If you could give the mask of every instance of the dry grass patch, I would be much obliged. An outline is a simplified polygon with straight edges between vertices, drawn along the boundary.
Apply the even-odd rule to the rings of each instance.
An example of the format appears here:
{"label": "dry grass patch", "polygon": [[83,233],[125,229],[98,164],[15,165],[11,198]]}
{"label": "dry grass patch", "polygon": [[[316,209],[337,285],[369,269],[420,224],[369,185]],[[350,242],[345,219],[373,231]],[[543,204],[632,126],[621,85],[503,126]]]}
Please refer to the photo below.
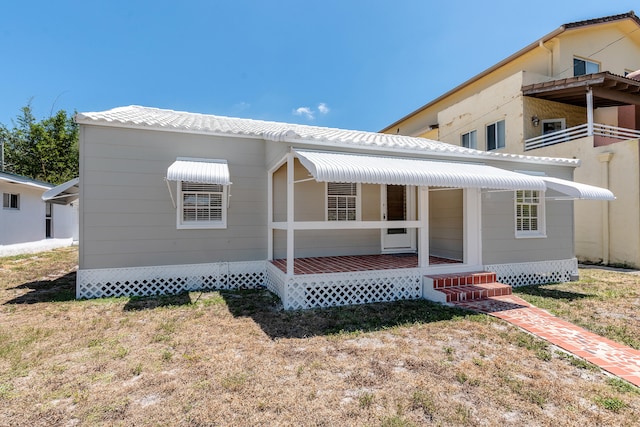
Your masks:
{"label": "dry grass patch", "polygon": [[549,345],[501,321],[484,316],[420,301],[290,312],[283,311],[279,300],[266,291],[192,293],[168,297],[74,301],[72,279],[76,253],[71,249],[22,258],[0,260],[0,425],[34,426],[67,425],[81,426],[110,425],[196,426],[213,425],[367,425],[376,426],[449,425],[634,425],[640,410],[639,390],[588,365],[583,367]]}

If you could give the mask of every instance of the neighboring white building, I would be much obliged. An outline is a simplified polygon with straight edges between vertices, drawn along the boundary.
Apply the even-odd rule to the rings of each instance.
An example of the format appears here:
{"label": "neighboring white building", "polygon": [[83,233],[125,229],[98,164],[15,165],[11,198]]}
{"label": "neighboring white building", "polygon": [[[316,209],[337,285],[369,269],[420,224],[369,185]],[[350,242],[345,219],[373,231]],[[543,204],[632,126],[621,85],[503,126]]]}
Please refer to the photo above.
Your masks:
{"label": "neighboring white building", "polygon": [[545,158],[472,150],[422,138],[216,116],[131,106],[100,112],[77,114],[76,121],[80,126],[80,245],[77,296],[82,298],[180,292],[184,290],[265,286],[280,296],[286,309],[429,297],[433,283],[426,276],[483,271],[496,272],[499,281],[513,285],[569,280],[578,271],[573,242],[573,198],[613,200],[612,192],[571,182],[577,159]]}
{"label": "neighboring white building", "polygon": [[0,172],[0,191],[2,195],[2,207],[0,211],[0,256],[13,255],[71,245],[78,235],[78,202],[68,205],[62,205],[44,201],[42,197],[43,193],[54,188],[54,185],[25,177],[5,172]]}

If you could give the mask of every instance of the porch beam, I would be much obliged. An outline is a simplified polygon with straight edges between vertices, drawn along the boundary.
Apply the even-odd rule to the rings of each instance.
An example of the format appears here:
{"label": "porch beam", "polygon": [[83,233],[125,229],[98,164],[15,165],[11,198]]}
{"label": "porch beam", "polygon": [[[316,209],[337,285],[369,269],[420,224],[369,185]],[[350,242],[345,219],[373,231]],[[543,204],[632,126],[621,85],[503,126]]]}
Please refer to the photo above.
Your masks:
{"label": "porch beam", "polygon": [[[400,228],[414,228],[421,229],[425,224],[419,220],[412,220],[410,221],[305,221],[293,222],[292,230],[337,230],[360,229],[377,229]],[[269,223],[269,227],[278,230],[289,230],[289,221],[285,222],[275,222]]]}

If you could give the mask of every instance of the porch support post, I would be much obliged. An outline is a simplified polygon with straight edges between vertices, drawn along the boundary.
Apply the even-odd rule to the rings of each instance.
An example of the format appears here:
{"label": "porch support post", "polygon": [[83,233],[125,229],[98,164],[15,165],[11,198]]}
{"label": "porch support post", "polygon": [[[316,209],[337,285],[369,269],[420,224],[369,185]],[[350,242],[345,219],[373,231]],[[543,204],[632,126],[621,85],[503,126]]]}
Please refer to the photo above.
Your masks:
{"label": "porch support post", "polygon": [[429,188],[421,186],[422,187],[418,187],[418,217],[422,225],[418,229],[418,264],[420,268],[428,268],[429,264]]}
{"label": "porch support post", "polygon": [[273,172],[270,171],[268,174],[267,191],[267,207],[268,205],[267,213],[268,217],[267,218],[268,229],[267,242],[267,260],[272,262],[273,258],[273,194]]}
{"label": "porch support post", "polygon": [[464,223],[463,232],[464,237],[463,248],[463,263],[470,265],[482,265],[482,259],[481,219],[482,215],[481,210],[481,190],[476,188],[468,188],[463,190],[463,219]]}
{"label": "porch support post", "polygon": [[287,155],[287,265],[287,275],[294,275],[294,156],[291,150]]}
{"label": "porch support post", "polygon": [[594,132],[594,127],[593,104],[593,92],[592,88],[588,87],[586,96],[587,112],[587,132],[588,132],[587,136],[593,136]]}

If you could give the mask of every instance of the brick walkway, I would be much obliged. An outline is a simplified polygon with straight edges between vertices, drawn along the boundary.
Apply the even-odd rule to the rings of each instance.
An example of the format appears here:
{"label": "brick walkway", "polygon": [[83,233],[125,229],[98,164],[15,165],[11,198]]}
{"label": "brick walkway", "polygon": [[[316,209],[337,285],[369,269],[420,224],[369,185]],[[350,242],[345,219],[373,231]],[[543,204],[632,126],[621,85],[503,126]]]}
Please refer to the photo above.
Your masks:
{"label": "brick walkway", "polygon": [[556,317],[541,309],[531,305],[522,299],[512,295],[507,295],[482,300],[453,303],[458,306],[488,314],[505,320],[569,352],[586,360],[615,375],[628,381],[636,386],[640,386],[640,351],[625,346],[585,330],[577,326]]}

